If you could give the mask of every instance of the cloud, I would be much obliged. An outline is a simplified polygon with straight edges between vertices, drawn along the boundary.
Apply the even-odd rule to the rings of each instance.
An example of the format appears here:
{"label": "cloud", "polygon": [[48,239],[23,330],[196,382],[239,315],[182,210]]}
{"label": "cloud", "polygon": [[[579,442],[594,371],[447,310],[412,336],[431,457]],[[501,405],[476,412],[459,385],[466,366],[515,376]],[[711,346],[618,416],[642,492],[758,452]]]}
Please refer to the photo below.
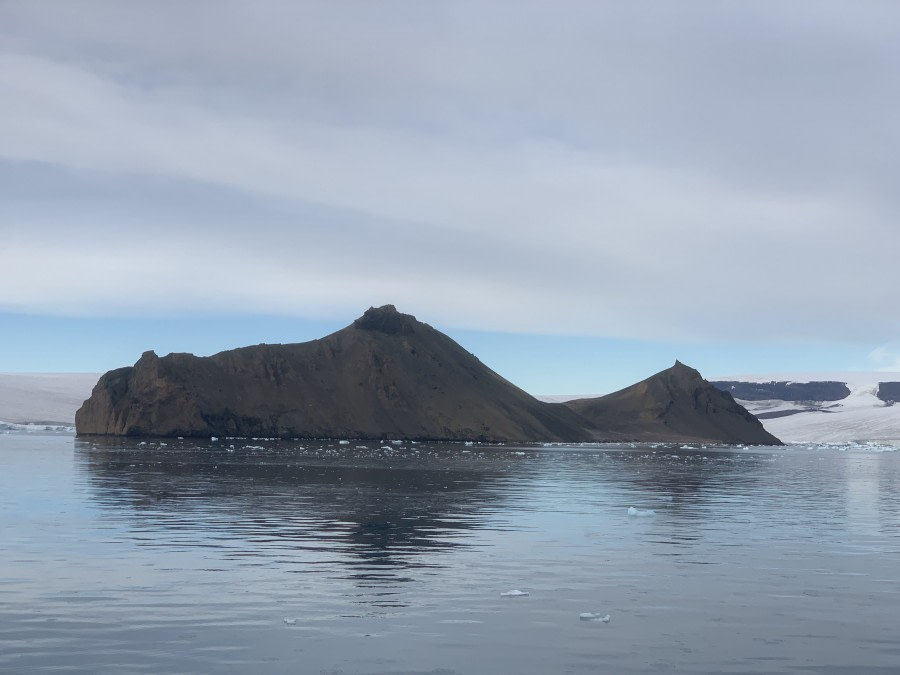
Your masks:
{"label": "cloud", "polygon": [[19,311],[103,314],[206,310],[323,316],[388,301],[460,327],[618,336],[851,339],[860,332],[888,341],[900,327],[891,308],[896,285],[898,144],[895,122],[900,102],[884,78],[896,71],[900,49],[883,26],[899,12],[891,3],[868,4],[866,13],[845,3],[817,3],[813,13],[769,3],[651,3],[638,10],[615,3],[567,3],[551,14],[541,3],[391,3],[347,6],[276,3],[250,14],[241,3],[135,6],[86,2],[75,8],[9,2],[1,11],[5,48],[0,57],[0,169],[2,254],[0,308]]}

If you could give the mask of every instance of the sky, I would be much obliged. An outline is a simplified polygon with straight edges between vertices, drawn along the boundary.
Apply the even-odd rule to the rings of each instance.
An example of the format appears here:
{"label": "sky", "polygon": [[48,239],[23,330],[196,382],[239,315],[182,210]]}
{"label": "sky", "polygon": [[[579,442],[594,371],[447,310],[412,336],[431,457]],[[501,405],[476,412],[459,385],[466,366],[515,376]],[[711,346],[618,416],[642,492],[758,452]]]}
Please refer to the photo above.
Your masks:
{"label": "sky", "polygon": [[101,371],[133,363],[145,349],[207,354],[247,344],[312,340],[353,322],[366,308],[390,303],[444,331],[500,373],[532,393],[606,393],[682,360],[708,376],[783,371],[900,370],[900,222],[900,4],[892,0],[563,2],[499,1],[148,2],[3,0],[0,17],[0,372]]}

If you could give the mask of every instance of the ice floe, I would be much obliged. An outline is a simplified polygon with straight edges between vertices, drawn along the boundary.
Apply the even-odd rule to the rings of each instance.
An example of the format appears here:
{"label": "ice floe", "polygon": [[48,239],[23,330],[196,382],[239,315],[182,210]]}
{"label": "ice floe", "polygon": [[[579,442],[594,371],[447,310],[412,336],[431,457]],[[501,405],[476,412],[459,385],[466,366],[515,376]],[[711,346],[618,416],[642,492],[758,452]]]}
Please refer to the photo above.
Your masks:
{"label": "ice floe", "polygon": [[504,592],[500,592],[500,597],[516,597],[527,596],[531,594],[527,591],[523,591],[517,589]]}
{"label": "ice floe", "polygon": [[583,621],[593,621],[605,623],[609,623],[611,619],[609,614],[603,615],[596,613],[588,612],[584,612],[579,614],[579,619]]}
{"label": "ice floe", "polygon": [[634,507],[629,507],[627,513],[628,517],[636,517],[651,518],[656,516],[655,511],[650,509],[638,509]]}

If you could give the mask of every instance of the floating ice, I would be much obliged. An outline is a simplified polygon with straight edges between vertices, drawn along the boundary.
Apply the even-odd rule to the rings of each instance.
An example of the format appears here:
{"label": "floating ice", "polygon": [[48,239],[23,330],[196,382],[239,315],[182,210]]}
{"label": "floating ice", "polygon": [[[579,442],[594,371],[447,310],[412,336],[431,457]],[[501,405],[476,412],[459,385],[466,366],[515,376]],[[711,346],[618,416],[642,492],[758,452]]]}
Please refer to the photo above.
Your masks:
{"label": "floating ice", "polygon": [[515,597],[528,596],[530,592],[527,592],[516,589],[517,590],[512,590],[505,592],[501,592],[500,595],[502,597]]}
{"label": "floating ice", "polygon": [[605,623],[610,623],[610,614],[602,615],[602,616],[598,613],[584,612],[579,615],[579,619],[583,621],[595,621]]}
{"label": "floating ice", "polygon": [[633,507],[629,507],[627,513],[629,517],[642,517],[649,518],[657,516],[654,510],[648,509],[638,509]]}
{"label": "floating ice", "polygon": [[340,440],[339,443],[339,445],[349,445],[350,441],[348,440]]}
{"label": "floating ice", "polygon": [[287,617],[283,619],[283,620],[286,625],[294,625],[298,622],[296,618],[287,618]]}
{"label": "floating ice", "polygon": [[218,437],[214,436],[211,436],[210,440],[212,441],[210,442],[215,442],[219,440]]}

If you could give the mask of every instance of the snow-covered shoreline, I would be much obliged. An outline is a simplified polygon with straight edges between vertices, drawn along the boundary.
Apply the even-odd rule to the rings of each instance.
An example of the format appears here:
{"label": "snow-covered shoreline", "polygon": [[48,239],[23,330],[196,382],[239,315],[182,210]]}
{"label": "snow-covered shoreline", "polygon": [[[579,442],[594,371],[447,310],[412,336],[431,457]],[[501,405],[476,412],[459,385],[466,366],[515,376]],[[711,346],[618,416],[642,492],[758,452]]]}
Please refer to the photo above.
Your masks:
{"label": "snow-covered shoreline", "polygon": [[786,443],[857,443],[864,444],[869,442],[900,443],[900,405],[892,405],[877,397],[880,382],[900,382],[900,372],[849,372],[785,373],[729,376],[712,378],[712,381],[727,381],[757,383],[778,382],[806,383],[811,382],[844,382],[851,393],[838,401],[788,401],[777,399],[751,401],[738,398],[738,402],[755,415],[774,412],[789,413],[784,416],[760,419],[766,429]]}

